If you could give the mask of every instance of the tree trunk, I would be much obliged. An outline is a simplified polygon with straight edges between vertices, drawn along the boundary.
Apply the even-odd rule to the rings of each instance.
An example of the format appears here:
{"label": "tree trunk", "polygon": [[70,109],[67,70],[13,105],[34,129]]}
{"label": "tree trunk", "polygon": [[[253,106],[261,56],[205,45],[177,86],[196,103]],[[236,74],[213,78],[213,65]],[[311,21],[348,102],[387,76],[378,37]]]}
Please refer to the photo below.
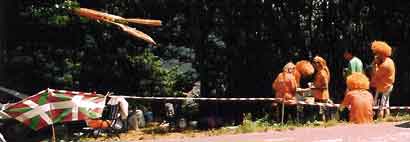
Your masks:
{"label": "tree trunk", "polygon": [[5,49],[7,33],[6,29],[6,16],[5,11],[6,13],[6,7],[8,7],[8,3],[10,3],[10,2],[6,0],[2,0],[1,2],[0,0],[0,83],[3,83],[4,77],[4,58],[3,54]]}

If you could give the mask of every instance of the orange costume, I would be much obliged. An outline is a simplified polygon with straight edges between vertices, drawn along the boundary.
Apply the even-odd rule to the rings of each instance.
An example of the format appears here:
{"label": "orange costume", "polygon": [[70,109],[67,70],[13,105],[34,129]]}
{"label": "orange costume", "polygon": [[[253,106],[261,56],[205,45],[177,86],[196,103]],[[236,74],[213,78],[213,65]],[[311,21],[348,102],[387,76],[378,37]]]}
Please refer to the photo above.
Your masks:
{"label": "orange costume", "polygon": [[272,85],[272,86],[276,93],[276,98],[283,98],[285,101],[285,103],[289,104],[295,101],[296,100],[295,96],[296,90],[297,85],[295,77],[293,72],[294,72],[295,65],[293,63],[289,63],[283,68],[283,72],[278,75]]}
{"label": "orange costume", "polygon": [[349,115],[349,121],[359,124],[364,123],[371,123],[373,120],[373,109],[372,111],[373,99],[372,94],[365,89],[369,89],[369,81],[367,77],[362,73],[355,72],[349,76],[348,77],[346,81],[348,91],[345,96],[343,101],[341,104],[341,110],[345,107],[350,106],[351,107]]}
{"label": "orange costume", "polygon": [[313,89],[312,87],[312,93],[316,101],[323,102],[328,100],[329,98],[329,94],[328,87],[330,79],[330,73],[325,61],[322,57],[316,56],[314,59],[315,65],[316,63],[317,72],[314,78],[314,83],[313,81],[314,87]]}
{"label": "orange costume", "polygon": [[294,72],[297,84],[299,88],[300,84],[301,77],[304,77],[312,75],[314,72],[314,68],[313,66],[309,61],[305,60],[300,60],[302,61],[298,61],[295,66],[296,66],[296,71]]}
{"label": "orange costume", "polygon": [[349,121],[355,123],[359,124],[362,123],[371,123],[373,120],[373,109],[372,111],[373,98],[371,94],[366,90],[352,90],[354,91],[349,91],[347,92],[341,105],[346,106],[351,106],[350,112],[349,115]]}
{"label": "orange costume", "polygon": [[[394,62],[390,57],[392,53],[392,49],[386,42],[380,41],[376,41],[372,42],[371,48],[374,54],[375,54],[375,58],[373,62],[373,68],[371,78],[371,86],[375,88],[376,90],[375,101],[375,105],[379,105],[381,107],[389,107],[389,99],[393,88],[393,84],[395,80],[395,67]],[[387,115],[391,114],[390,113],[389,109],[383,108],[382,111],[378,111],[378,116],[384,117],[384,112]]]}
{"label": "orange costume", "polygon": [[109,121],[105,121],[100,119],[90,119],[86,120],[87,127],[88,126],[95,129],[102,128],[107,128],[111,125],[111,121],[107,120]]}
{"label": "orange costume", "polygon": [[296,79],[297,88],[300,87],[300,81],[302,76],[300,72],[299,71],[295,71],[294,73],[295,81]]}
{"label": "orange costume", "polygon": [[384,92],[388,91],[389,87],[393,86],[393,84],[395,80],[395,66],[394,62],[391,58],[387,57],[386,57],[384,61],[380,64],[375,66],[373,70],[373,73],[371,79],[371,86],[375,88],[377,92]]}

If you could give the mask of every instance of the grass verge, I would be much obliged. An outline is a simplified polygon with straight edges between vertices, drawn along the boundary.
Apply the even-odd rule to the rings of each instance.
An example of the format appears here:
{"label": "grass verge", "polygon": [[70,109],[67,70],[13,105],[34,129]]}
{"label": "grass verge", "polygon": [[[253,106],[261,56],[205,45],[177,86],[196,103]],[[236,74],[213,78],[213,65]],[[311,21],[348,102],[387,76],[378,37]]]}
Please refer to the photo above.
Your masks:
{"label": "grass verge", "polygon": [[[286,124],[275,123],[271,121],[266,117],[253,121],[252,122],[251,117],[248,113],[245,117],[242,124],[238,126],[227,126],[217,129],[213,129],[204,131],[198,130],[186,130],[178,132],[170,132],[161,128],[157,127],[153,127],[145,128],[140,131],[131,131],[125,134],[121,134],[120,139],[113,137],[100,137],[96,139],[92,138],[81,138],[81,141],[107,141],[113,140],[128,141],[132,141],[148,139],[167,138],[175,138],[182,139],[192,137],[200,137],[213,136],[235,134],[251,133],[256,132],[279,131],[290,131],[294,130],[298,128],[305,128],[326,127],[330,127],[347,124],[348,123],[344,121],[330,120],[325,122],[319,121],[309,122],[304,124],[291,122]],[[403,114],[397,113],[382,119],[375,120],[375,123],[392,122],[410,121],[410,114]]]}

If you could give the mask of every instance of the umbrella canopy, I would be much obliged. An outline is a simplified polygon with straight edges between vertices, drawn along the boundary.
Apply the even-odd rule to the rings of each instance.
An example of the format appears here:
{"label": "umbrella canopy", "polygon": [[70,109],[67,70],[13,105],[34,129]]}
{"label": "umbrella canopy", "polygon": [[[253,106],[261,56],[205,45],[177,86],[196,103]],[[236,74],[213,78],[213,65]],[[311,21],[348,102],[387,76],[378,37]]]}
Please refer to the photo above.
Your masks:
{"label": "umbrella canopy", "polygon": [[4,112],[8,114],[11,117],[19,121],[33,129],[38,130],[49,125],[57,123],[74,121],[81,120],[92,119],[101,117],[103,109],[105,105],[106,97],[98,94],[72,91],[58,90],[50,89],[46,89],[34,95],[24,99],[16,103],[11,104],[6,106]]}

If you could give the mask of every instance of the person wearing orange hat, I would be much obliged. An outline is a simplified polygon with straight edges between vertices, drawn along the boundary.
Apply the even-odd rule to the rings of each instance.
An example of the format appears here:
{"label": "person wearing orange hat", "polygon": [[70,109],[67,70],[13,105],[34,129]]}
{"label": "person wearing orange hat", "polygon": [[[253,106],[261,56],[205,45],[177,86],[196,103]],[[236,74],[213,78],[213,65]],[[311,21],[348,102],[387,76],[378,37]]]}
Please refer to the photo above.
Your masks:
{"label": "person wearing orange hat", "polygon": [[353,73],[347,77],[346,81],[347,87],[347,91],[343,100],[340,106],[339,111],[341,111],[345,109],[343,108],[350,107],[349,117],[349,121],[358,124],[367,123],[371,123],[373,120],[373,109],[372,111],[373,99],[372,94],[368,91],[369,87],[369,79],[363,73],[357,72]]}
{"label": "person wearing orange hat", "polygon": [[272,85],[272,87],[275,91],[275,97],[278,98],[283,99],[283,103],[285,104],[285,118],[284,120],[285,124],[288,120],[288,116],[294,119],[296,118],[296,97],[295,99],[297,84],[296,79],[294,74],[295,70],[295,66],[292,62],[288,62],[283,68],[283,72],[282,72],[277,76]]}
{"label": "person wearing orange hat", "polygon": [[370,86],[374,88],[376,92],[375,97],[375,105],[380,107],[379,108],[378,117],[384,117],[385,115],[389,115],[390,113],[389,109],[385,107],[389,107],[389,101],[390,95],[393,89],[393,85],[395,80],[395,65],[394,61],[390,58],[392,51],[391,47],[385,42],[381,41],[374,41],[371,45],[371,49],[374,55],[375,55],[374,60],[372,64],[373,65]]}

